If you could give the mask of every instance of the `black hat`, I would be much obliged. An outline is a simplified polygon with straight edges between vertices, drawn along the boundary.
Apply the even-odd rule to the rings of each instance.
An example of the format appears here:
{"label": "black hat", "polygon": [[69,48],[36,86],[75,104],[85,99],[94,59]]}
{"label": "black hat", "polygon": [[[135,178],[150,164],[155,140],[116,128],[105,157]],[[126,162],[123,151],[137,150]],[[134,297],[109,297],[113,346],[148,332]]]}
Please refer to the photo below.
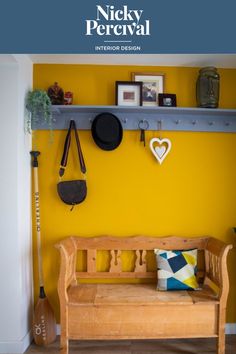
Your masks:
{"label": "black hat", "polygon": [[119,119],[114,115],[110,113],[102,113],[98,115],[97,115],[94,120],[93,120],[91,129],[92,131],[92,135],[95,142],[101,149],[106,150],[113,150],[119,146],[122,140],[123,135],[123,131],[121,123]]}

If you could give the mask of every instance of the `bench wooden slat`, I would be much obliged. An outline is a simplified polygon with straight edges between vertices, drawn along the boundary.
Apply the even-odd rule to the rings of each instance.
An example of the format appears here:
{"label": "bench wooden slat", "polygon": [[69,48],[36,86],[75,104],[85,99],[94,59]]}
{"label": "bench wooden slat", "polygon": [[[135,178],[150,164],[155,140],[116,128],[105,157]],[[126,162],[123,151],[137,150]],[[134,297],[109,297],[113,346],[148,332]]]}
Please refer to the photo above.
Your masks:
{"label": "bench wooden slat", "polygon": [[137,272],[146,272],[147,269],[146,256],[147,253],[146,250],[136,250],[136,254],[135,269],[134,271]]}
{"label": "bench wooden slat", "polygon": [[121,273],[122,271],[121,256],[121,252],[118,248],[118,250],[112,250],[110,251],[111,255],[111,258],[109,272],[114,274],[115,273]]}
{"label": "bench wooden slat", "polygon": [[74,236],[76,237],[72,237],[76,243],[78,251],[79,250],[91,249],[102,250],[152,250],[155,248],[170,249],[189,249],[193,248],[204,249],[208,241],[208,237],[184,238],[172,236],[164,237],[158,238],[160,237],[131,236],[133,237],[119,237],[102,236],[91,238],[78,237]]}
{"label": "bench wooden slat", "polygon": [[87,272],[91,272],[92,273],[96,272],[96,250],[92,249],[88,249],[87,252]]}
{"label": "bench wooden slat", "polygon": [[76,278],[87,279],[108,279],[106,278],[117,279],[122,278],[141,279],[145,278],[150,279],[156,279],[158,273],[154,272],[76,272]]}

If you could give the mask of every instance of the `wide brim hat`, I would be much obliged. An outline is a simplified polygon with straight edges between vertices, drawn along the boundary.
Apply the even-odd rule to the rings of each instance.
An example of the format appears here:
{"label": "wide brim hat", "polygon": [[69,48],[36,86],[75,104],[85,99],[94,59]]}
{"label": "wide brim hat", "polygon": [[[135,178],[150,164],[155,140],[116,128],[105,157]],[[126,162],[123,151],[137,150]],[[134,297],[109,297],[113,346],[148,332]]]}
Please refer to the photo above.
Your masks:
{"label": "wide brim hat", "polygon": [[114,115],[110,113],[102,113],[97,115],[93,121],[91,129],[93,138],[95,143],[102,149],[108,151],[116,149],[120,144],[122,140],[123,134],[123,129],[120,120]]}

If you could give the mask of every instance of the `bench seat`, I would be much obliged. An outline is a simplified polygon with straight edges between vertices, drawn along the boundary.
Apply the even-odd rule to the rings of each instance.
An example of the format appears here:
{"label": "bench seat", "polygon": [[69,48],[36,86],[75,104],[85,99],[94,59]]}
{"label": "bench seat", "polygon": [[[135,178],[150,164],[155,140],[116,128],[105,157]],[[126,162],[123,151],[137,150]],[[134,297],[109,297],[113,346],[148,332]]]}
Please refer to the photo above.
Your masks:
{"label": "bench seat", "polygon": [[180,304],[178,305],[209,304],[218,304],[219,302],[216,295],[210,287],[204,285],[203,289],[194,291],[156,291],[156,284],[78,284],[80,285],[71,286],[68,290],[68,302],[69,306],[81,306],[88,305],[92,306],[97,305],[107,305],[111,306],[118,305],[129,305],[131,304],[147,306],[160,305],[166,304],[171,305]]}

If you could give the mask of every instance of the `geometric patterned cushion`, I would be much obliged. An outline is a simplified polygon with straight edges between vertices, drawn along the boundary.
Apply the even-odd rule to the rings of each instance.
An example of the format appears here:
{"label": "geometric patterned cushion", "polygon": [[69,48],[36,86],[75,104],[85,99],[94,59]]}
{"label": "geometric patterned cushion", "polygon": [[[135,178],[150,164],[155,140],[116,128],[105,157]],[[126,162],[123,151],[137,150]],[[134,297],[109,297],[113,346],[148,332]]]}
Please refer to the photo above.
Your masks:
{"label": "geometric patterned cushion", "polygon": [[158,290],[194,290],[198,289],[198,283],[196,278],[197,268],[197,249],[185,250],[170,250],[154,249],[154,253],[156,254],[157,266],[157,280],[158,278],[157,287]]}

